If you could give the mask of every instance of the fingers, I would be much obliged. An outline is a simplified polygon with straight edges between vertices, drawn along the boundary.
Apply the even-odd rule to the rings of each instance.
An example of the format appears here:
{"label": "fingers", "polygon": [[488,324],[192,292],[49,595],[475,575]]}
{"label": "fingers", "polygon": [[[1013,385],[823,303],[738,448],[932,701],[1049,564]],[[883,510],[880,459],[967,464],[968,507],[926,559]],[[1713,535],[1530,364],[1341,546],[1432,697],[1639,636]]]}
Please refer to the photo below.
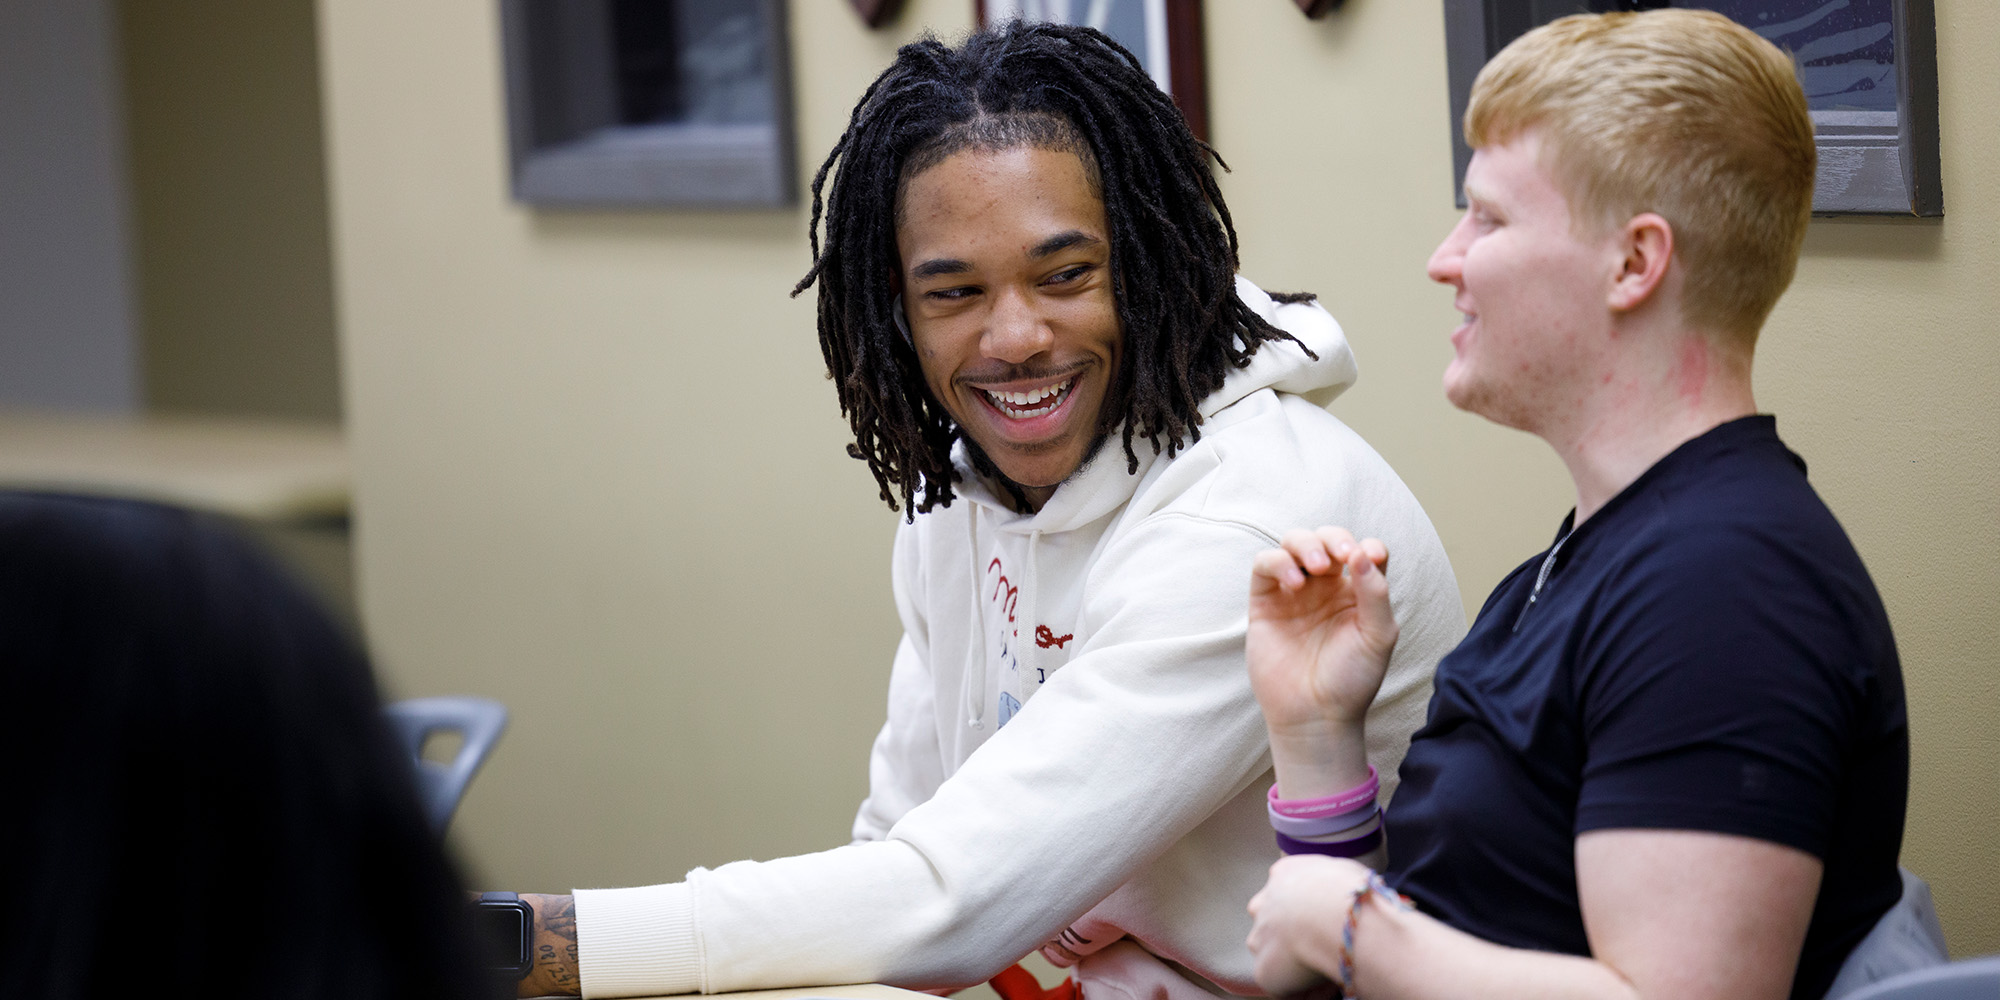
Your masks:
{"label": "fingers", "polygon": [[[1290,873],[1309,874],[1316,869],[1285,862],[1307,860],[1325,862],[1329,858],[1296,856],[1274,863],[1270,882],[1249,902],[1253,924],[1245,943],[1253,958],[1253,978],[1273,996],[1295,995],[1324,982],[1324,976],[1314,959],[1316,935],[1330,919],[1337,928],[1340,914],[1323,912],[1328,909],[1315,886],[1303,885]],[[1344,910],[1344,905],[1336,903],[1335,908]]]}
{"label": "fingers", "polygon": [[1340,571],[1356,551],[1365,552],[1376,567],[1386,567],[1387,549],[1379,540],[1369,539],[1358,543],[1345,528],[1327,526],[1311,531],[1299,529],[1287,533],[1280,541],[1280,547],[1260,553],[1253,562],[1253,587],[1276,585],[1288,592],[1296,591],[1305,584],[1307,576],[1321,576]]}
{"label": "fingers", "polygon": [[1373,538],[1367,538],[1360,541],[1360,546],[1370,562],[1378,569],[1386,572],[1389,555],[1386,544],[1379,539]]}
{"label": "fingers", "polygon": [[1378,540],[1370,539],[1351,549],[1345,563],[1355,597],[1355,606],[1362,631],[1384,647],[1393,646],[1398,633],[1390,602],[1389,583],[1383,570],[1387,561],[1387,550]]}
{"label": "fingers", "polygon": [[1335,527],[1321,527],[1314,533],[1334,559],[1344,564],[1352,560],[1356,552],[1364,553],[1370,562],[1378,569],[1386,569],[1388,551],[1385,543],[1375,537],[1357,541],[1346,529]]}
{"label": "fingers", "polygon": [[[1336,569],[1354,544],[1354,538],[1346,529],[1333,526],[1324,526],[1312,531],[1295,530],[1286,534],[1280,542],[1286,549],[1301,557],[1301,563],[1316,575],[1323,575]],[[1308,564],[1303,556],[1309,552],[1316,560]]]}
{"label": "fingers", "polygon": [[1380,590],[1382,612],[1386,615],[1386,581],[1382,578],[1390,556],[1384,542],[1374,538],[1358,540],[1346,529],[1335,526],[1324,526],[1314,530],[1296,529],[1284,535],[1278,548],[1262,551],[1253,559],[1251,588],[1252,594],[1269,593],[1272,588],[1294,594],[1304,587],[1309,577],[1340,573],[1359,583],[1363,575],[1375,577],[1372,586]]}
{"label": "fingers", "polygon": [[1269,549],[1258,553],[1253,559],[1251,589],[1253,594],[1274,587],[1290,592],[1295,592],[1305,584],[1306,576],[1299,563],[1291,552],[1285,549]]}
{"label": "fingers", "polygon": [[1282,543],[1287,550],[1296,553],[1311,553],[1319,558],[1310,564],[1301,556],[1300,563],[1316,576],[1332,571],[1335,566],[1346,566],[1350,572],[1357,556],[1364,557],[1377,569],[1386,570],[1388,555],[1386,544],[1375,538],[1357,540],[1348,530],[1335,526],[1323,526],[1311,532],[1295,531],[1287,534]]}

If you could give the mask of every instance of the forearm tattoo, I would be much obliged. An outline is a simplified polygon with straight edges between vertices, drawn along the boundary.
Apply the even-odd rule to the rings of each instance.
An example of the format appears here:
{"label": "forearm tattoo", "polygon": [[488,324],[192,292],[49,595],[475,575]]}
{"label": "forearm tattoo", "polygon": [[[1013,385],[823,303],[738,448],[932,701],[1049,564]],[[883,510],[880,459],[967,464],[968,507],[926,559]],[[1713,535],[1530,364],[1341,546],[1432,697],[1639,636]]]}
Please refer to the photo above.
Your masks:
{"label": "forearm tattoo", "polygon": [[522,982],[521,996],[562,995],[580,995],[581,991],[574,896],[566,895],[535,895],[536,925],[534,940],[533,973]]}

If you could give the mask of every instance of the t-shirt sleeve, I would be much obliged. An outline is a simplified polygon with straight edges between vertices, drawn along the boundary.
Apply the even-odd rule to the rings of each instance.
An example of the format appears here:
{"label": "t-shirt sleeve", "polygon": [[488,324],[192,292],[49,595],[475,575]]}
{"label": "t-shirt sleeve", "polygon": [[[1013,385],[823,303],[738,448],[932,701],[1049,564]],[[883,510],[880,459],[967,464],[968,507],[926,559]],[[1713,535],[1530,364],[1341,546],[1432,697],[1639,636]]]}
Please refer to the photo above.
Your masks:
{"label": "t-shirt sleeve", "polygon": [[1595,628],[1581,636],[1574,684],[1586,753],[1575,832],[1612,828],[1686,829],[1747,836],[1791,846],[1824,859],[1831,845],[1842,769],[1860,700],[1852,675],[1854,639],[1835,602],[1809,570],[1766,539],[1739,534],[1677,539],[1632,561],[1633,569],[1605,582]]}

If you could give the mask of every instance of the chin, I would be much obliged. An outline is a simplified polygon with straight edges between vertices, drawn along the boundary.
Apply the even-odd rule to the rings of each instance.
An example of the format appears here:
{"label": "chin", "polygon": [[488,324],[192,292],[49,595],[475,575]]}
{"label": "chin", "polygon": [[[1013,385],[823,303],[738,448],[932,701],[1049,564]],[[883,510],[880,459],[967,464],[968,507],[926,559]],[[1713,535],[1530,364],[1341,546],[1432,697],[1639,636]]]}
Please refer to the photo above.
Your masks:
{"label": "chin", "polygon": [[1087,447],[1079,449],[1073,438],[1048,442],[1007,453],[1002,460],[995,460],[991,449],[985,452],[993,468],[1015,485],[1026,489],[1054,489],[1066,482],[1091,462],[1106,438],[1099,436]]}
{"label": "chin", "polygon": [[1469,412],[1476,412],[1477,394],[1462,374],[1458,373],[1455,366],[1448,369],[1442,380],[1443,393],[1448,402],[1457,409]]}
{"label": "chin", "polygon": [[1034,489],[1057,487],[1067,480],[1082,465],[1078,463],[1064,463],[1066,470],[1059,473],[1051,470],[1050,466],[1038,463],[1029,466],[997,464],[996,466],[1004,477],[1018,486]]}
{"label": "chin", "polygon": [[1451,379],[1448,374],[1444,387],[1446,399],[1454,408],[1503,426],[1519,428],[1521,423],[1512,416],[1504,393],[1493,392],[1491,387],[1469,379]]}

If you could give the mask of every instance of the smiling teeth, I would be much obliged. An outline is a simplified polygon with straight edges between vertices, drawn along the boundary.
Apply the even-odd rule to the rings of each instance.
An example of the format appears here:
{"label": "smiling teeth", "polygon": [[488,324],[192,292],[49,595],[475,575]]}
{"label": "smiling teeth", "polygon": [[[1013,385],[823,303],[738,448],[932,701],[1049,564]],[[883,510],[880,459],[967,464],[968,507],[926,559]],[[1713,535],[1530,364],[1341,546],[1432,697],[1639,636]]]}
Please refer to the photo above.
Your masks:
{"label": "smiling teeth", "polygon": [[[1003,414],[1014,419],[1028,419],[1050,413],[1059,406],[1075,382],[1071,380],[1028,392],[1000,392],[983,390],[989,399]],[[1045,400],[1047,404],[1037,406]]]}

